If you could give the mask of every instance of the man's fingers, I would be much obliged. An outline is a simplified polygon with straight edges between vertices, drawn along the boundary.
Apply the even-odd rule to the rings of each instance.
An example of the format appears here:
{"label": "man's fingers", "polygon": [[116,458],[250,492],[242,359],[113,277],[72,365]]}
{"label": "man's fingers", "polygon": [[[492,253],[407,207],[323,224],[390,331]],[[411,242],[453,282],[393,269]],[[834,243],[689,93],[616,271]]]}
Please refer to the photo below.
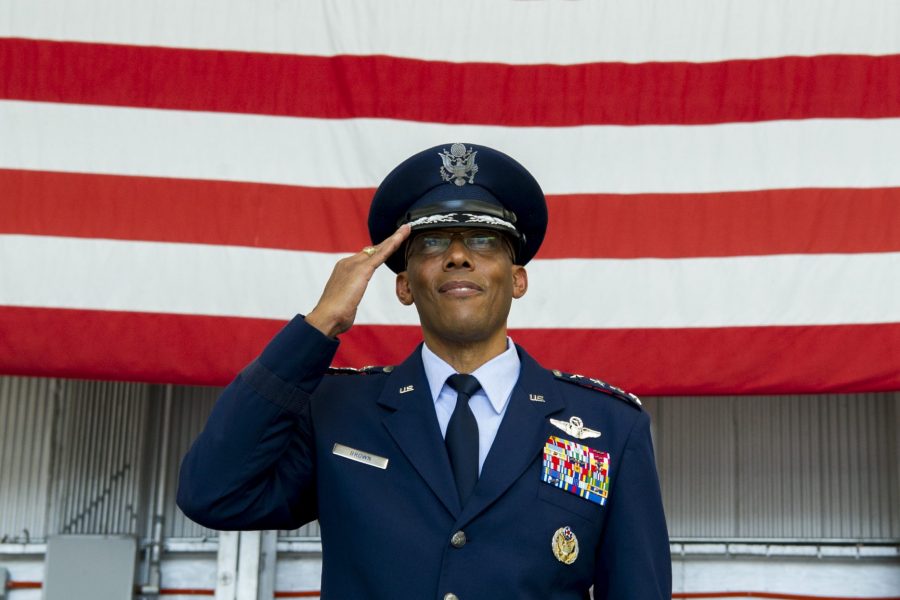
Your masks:
{"label": "man's fingers", "polygon": [[399,226],[399,229],[380,245],[388,257],[401,246],[404,241],[409,237],[411,230],[410,226],[406,224]]}
{"label": "man's fingers", "polygon": [[374,247],[375,251],[371,253],[367,250],[372,247],[363,248],[363,254],[369,256],[372,262],[372,266],[376,267],[382,264],[400,247],[410,234],[411,228],[405,224],[399,227],[394,233],[380,244]]}

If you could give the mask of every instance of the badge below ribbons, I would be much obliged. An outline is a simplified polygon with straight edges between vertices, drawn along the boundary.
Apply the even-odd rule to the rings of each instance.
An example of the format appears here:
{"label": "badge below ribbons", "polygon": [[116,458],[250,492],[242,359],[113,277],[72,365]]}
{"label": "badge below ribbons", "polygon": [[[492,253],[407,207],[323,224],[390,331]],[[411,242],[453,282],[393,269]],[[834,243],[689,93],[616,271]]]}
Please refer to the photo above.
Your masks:
{"label": "badge below ribbons", "polygon": [[555,436],[550,436],[545,443],[543,455],[542,481],[555,487],[562,489],[599,505],[605,505],[609,491],[609,453],[596,450],[585,445]]}

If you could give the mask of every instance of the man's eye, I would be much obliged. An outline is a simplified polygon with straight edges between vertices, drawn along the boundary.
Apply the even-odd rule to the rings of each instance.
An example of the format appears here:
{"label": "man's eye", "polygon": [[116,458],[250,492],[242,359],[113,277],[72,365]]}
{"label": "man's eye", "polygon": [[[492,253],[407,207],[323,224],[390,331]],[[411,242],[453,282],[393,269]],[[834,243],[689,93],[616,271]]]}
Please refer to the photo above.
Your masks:
{"label": "man's eye", "polygon": [[422,248],[426,249],[439,248],[443,247],[445,242],[445,238],[427,236],[429,237],[421,237],[421,244]]}
{"label": "man's eye", "polygon": [[474,236],[470,238],[469,237],[468,246],[473,249],[482,250],[492,249],[496,246],[497,240],[496,236]]}

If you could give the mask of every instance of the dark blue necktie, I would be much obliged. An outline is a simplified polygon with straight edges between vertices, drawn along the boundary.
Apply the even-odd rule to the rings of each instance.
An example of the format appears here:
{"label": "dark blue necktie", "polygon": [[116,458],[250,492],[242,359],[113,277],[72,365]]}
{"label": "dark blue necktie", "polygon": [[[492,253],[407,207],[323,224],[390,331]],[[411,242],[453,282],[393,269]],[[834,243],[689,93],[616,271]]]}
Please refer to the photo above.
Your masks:
{"label": "dark blue necktie", "polygon": [[474,376],[465,374],[454,374],[448,378],[447,384],[458,393],[456,405],[447,427],[445,442],[461,503],[464,506],[474,488],[478,478],[479,458],[479,436],[477,422],[469,406],[469,399],[482,387]]}

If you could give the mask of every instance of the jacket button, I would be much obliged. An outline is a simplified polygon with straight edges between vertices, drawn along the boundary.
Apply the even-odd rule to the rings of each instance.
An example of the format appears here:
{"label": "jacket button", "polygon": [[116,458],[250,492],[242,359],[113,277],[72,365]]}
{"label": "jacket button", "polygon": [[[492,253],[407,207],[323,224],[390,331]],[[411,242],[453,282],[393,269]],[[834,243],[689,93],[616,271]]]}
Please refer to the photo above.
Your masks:
{"label": "jacket button", "polygon": [[458,596],[452,593],[448,593],[444,595],[443,600],[459,600]]}
{"label": "jacket button", "polygon": [[462,548],[466,544],[467,540],[465,533],[461,530],[454,533],[451,537],[450,541],[451,545],[455,548]]}

